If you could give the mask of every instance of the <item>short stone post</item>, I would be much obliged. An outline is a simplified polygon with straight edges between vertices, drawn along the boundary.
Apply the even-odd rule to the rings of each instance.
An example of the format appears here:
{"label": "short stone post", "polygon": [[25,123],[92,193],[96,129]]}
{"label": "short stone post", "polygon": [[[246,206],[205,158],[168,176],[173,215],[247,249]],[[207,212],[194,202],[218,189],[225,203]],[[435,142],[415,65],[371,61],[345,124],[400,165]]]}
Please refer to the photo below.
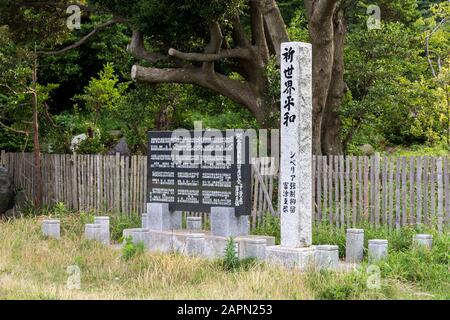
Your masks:
{"label": "short stone post", "polygon": [[102,226],[99,224],[94,224],[96,223],[92,224],[86,224],[85,227],[85,238],[88,240],[98,241],[101,242],[102,238]]}
{"label": "short stone post", "polygon": [[251,239],[246,239],[244,243],[244,249],[243,258],[255,258],[259,260],[263,260],[263,262],[266,258],[266,251],[267,241],[268,240],[259,238],[255,238]]}
{"label": "short stone post", "polygon": [[187,230],[198,231],[198,230],[202,230],[202,217],[187,217],[186,220],[186,226]]}
{"label": "short stone post", "polygon": [[231,207],[211,207],[211,213],[210,217],[211,225],[211,234],[215,236],[231,237],[244,236],[249,235],[249,223],[248,216],[244,215],[240,216],[235,216],[235,209]]}
{"label": "short stone post", "polygon": [[141,227],[144,228],[148,228],[148,217],[147,213],[142,213],[141,218]]}
{"label": "short stone post", "polygon": [[169,211],[169,203],[147,203],[147,228],[151,230],[162,231],[166,230],[181,229],[182,227],[182,211],[175,211],[173,212]]}
{"label": "short stone post", "polygon": [[94,217],[94,222],[95,224],[99,224],[101,227],[101,233],[100,238],[101,236],[100,242],[105,245],[110,245],[110,217],[106,216],[98,216]]}
{"label": "short stone post", "polygon": [[186,254],[190,256],[199,256],[203,255],[205,248],[205,243],[206,243],[204,234],[189,234],[186,239]]}
{"label": "short stone post", "polygon": [[374,240],[369,240],[368,245],[368,257],[369,263],[374,263],[378,262],[387,258],[388,254],[388,240],[382,239],[372,239]]}
{"label": "short stone post", "polygon": [[416,246],[422,247],[424,248],[431,249],[433,244],[433,236],[429,234],[418,234],[413,237],[413,244]]}
{"label": "short stone post", "polygon": [[362,261],[364,256],[364,229],[347,229],[346,236],[346,257],[345,255],[346,262],[354,263],[358,263]]}
{"label": "short stone post", "polygon": [[339,258],[339,249],[337,245],[319,245],[316,247],[315,260],[315,264],[316,270],[335,270],[338,268]]}
{"label": "short stone post", "polygon": [[44,220],[42,224],[42,232],[44,236],[49,238],[60,239],[60,220],[54,219],[50,219],[48,220]]}

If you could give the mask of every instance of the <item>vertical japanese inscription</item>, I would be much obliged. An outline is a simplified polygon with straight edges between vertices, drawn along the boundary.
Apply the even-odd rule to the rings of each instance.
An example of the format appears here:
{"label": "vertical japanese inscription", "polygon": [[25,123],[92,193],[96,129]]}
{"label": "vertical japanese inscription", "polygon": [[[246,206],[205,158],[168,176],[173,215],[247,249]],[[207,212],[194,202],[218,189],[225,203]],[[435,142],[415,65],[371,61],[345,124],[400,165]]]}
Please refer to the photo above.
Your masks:
{"label": "vertical japanese inscription", "polygon": [[282,44],[281,51],[281,148],[280,171],[280,185],[282,189],[280,194],[281,232],[282,237],[281,241],[283,246],[292,247],[303,247],[311,245],[312,239],[311,231],[312,219],[312,85],[312,64],[311,45],[306,43],[290,42]]}

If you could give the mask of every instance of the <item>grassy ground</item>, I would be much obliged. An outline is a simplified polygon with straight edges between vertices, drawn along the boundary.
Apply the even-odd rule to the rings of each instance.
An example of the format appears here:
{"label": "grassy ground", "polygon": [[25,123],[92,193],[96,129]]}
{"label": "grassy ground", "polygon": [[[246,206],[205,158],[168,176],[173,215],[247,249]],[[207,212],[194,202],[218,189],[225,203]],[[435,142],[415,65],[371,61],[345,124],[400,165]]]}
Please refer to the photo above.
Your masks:
{"label": "grassy ground", "polygon": [[[249,262],[232,271],[225,269],[223,261],[211,261],[184,257],[176,254],[169,255],[142,253],[138,252],[128,259],[124,259],[124,251],[105,247],[82,239],[82,225],[90,216],[69,214],[63,219],[62,237],[61,241],[44,239],[41,235],[41,221],[44,217],[33,217],[0,222],[0,299],[449,299],[448,242],[443,245],[439,241],[434,252],[413,254],[408,250],[392,254],[393,260],[382,266],[382,284],[380,289],[368,289],[366,284],[368,277],[364,263],[359,270],[351,273],[300,273],[267,266],[261,263]],[[67,277],[67,266],[76,265],[81,269],[81,290],[69,290],[66,285]],[[126,227],[138,222],[136,218],[133,222],[118,220],[113,223],[119,235],[121,226]]]}

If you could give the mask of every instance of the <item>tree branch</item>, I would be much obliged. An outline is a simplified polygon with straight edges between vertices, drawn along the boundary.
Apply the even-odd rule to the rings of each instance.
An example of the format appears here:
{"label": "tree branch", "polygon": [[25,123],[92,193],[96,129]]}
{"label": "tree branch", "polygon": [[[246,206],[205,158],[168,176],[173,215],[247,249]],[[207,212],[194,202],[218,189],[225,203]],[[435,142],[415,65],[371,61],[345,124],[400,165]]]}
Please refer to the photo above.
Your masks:
{"label": "tree branch", "polygon": [[223,59],[232,58],[247,59],[251,58],[249,50],[244,48],[238,48],[223,50],[217,53],[209,53],[211,54],[203,53],[185,53],[172,48],[169,51],[169,55],[179,59],[196,62],[212,62],[217,61]]}
{"label": "tree branch", "polygon": [[29,132],[15,129],[6,125],[0,121],[0,126],[6,129],[19,134],[23,134],[27,136],[29,136],[30,133]]}
{"label": "tree branch", "polygon": [[262,46],[266,45],[265,38],[264,30],[262,13],[260,9],[260,2],[258,1],[250,1],[251,15],[252,40],[253,44],[259,47],[264,47]]}
{"label": "tree branch", "polygon": [[339,0],[306,0],[305,3],[308,13],[309,11],[310,20],[320,24],[322,22],[331,19],[333,15]]}
{"label": "tree branch", "polygon": [[143,36],[141,32],[137,29],[133,29],[132,34],[132,38],[131,42],[127,47],[127,51],[132,54],[135,58],[145,60],[149,62],[154,63],[167,58],[167,57],[161,54],[157,53],[152,53],[146,50],[144,44]]}
{"label": "tree branch", "polygon": [[136,65],[134,65],[131,72],[131,76],[133,80],[154,83],[186,83],[198,85],[210,89],[231,99],[236,102],[244,105],[250,109],[255,115],[258,111],[256,104],[256,99],[248,83],[230,79],[226,76],[215,72],[213,73],[207,73],[201,68],[194,68],[190,69],[184,68],[168,68],[164,69],[154,68],[148,68]]}
{"label": "tree branch", "polygon": [[274,54],[278,57],[277,61],[279,62],[281,43],[289,41],[288,33],[282,16],[278,6],[275,0],[264,0],[261,4],[262,12],[264,19],[264,24],[266,40],[271,53]]}
{"label": "tree branch", "polygon": [[[208,45],[205,49],[205,54],[216,54],[219,52],[223,42],[223,36],[219,23],[215,21],[211,23],[209,27],[210,31],[210,41]],[[214,72],[214,62],[204,62],[203,64],[203,68],[205,72],[215,73]]]}
{"label": "tree branch", "polygon": [[121,18],[114,18],[112,19],[99,25],[93,29],[90,33],[86,35],[78,41],[60,50],[55,51],[41,52],[37,52],[38,55],[45,56],[51,56],[60,54],[68,51],[78,47],[84,44],[85,43],[93,36],[99,31],[105,28],[118,23],[122,23],[126,21],[125,20]]}
{"label": "tree branch", "polygon": [[233,38],[236,43],[237,46],[246,47],[249,45],[248,41],[247,36],[238,15],[236,15],[232,17],[233,30],[232,35],[233,33]]}
{"label": "tree branch", "polygon": [[429,42],[433,34],[439,30],[447,21],[446,17],[445,19],[444,17],[431,31],[426,37],[426,41],[425,45],[426,49],[425,49],[428,62],[428,63],[430,67],[434,78],[438,77],[437,76],[437,74],[434,68],[431,57],[430,53],[432,52],[429,48]]}

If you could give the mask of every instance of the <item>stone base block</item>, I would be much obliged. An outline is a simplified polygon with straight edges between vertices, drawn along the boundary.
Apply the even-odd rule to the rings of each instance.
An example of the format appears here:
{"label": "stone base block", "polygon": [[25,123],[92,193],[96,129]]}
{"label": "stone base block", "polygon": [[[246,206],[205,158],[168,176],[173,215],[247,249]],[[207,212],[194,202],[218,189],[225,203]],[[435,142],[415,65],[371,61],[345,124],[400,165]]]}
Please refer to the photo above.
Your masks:
{"label": "stone base block", "polygon": [[203,234],[191,234],[186,237],[186,248],[185,253],[190,256],[201,256],[204,254],[205,248],[205,242],[206,244],[205,235]]}
{"label": "stone base block", "polygon": [[249,221],[248,216],[235,216],[235,208],[223,207],[212,207],[210,216],[211,226],[211,233],[215,236],[230,237],[245,236],[249,234]]}
{"label": "stone base block", "polygon": [[[213,259],[223,257],[229,238],[225,237],[215,236],[207,232],[201,234],[184,230],[163,231],[149,230],[145,230],[148,232],[142,232],[142,236],[147,238],[147,247],[149,251],[154,252],[169,253],[176,252],[189,255],[195,255]],[[238,248],[238,254],[241,259],[247,257],[246,242],[257,239],[263,239],[269,245],[273,246],[275,242],[274,237],[256,236],[240,236],[234,238]],[[123,232],[124,237],[128,235],[134,237],[137,232],[143,229],[128,229]]]}
{"label": "stone base block", "polygon": [[375,239],[373,240],[369,240],[368,245],[368,257],[369,263],[374,263],[378,262],[387,258],[388,254],[388,240],[382,239]]}
{"label": "stone base block", "polygon": [[321,245],[317,246],[313,246],[300,248],[295,248],[280,246],[268,246],[266,249],[266,261],[271,264],[278,265],[290,269],[295,269],[301,271],[311,271],[330,270],[334,271],[338,270],[340,265],[338,247],[334,245]]}
{"label": "stone base block", "polygon": [[431,249],[433,244],[433,236],[429,234],[418,234],[413,237],[413,244],[417,246],[429,249]]}
{"label": "stone base block", "polygon": [[315,267],[317,271],[324,270],[337,270],[339,263],[339,249],[337,245],[317,245],[315,252]]}
{"label": "stone base block", "polygon": [[98,216],[94,217],[94,222],[95,224],[99,224],[101,227],[101,237],[100,241],[105,245],[110,245],[110,218],[107,216]]}
{"label": "stone base block", "polygon": [[196,231],[202,230],[202,217],[187,217],[186,220],[186,228],[187,230]]}
{"label": "stone base block", "polygon": [[147,203],[147,228],[151,230],[159,230],[157,231],[168,230],[181,229],[182,225],[182,211],[169,212],[169,205],[166,203]]}
{"label": "stone base block", "polygon": [[143,228],[134,228],[130,233],[130,235],[134,244],[143,243],[146,249],[147,248],[148,250],[149,244],[148,245],[149,238],[149,229]]}
{"label": "stone base block", "polygon": [[56,239],[60,239],[60,220],[54,219],[50,219],[52,220],[44,220],[42,224],[42,232],[45,237],[53,238]]}
{"label": "stone base block", "polygon": [[101,225],[97,224],[86,224],[85,227],[85,237],[88,241],[89,240],[101,242],[102,240],[102,229]]}
{"label": "stone base block", "polygon": [[262,261],[266,260],[266,255],[267,239],[255,238],[253,239],[249,239],[245,240],[242,247],[242,251],[241,256],[245,258],[255,258]]}
{"label": "stone base block", "polygon": [[268,246],[266,249],[266,261],[271,264],[282,266],[289,269],[297,269],[301,271],[305,271],[309,269],[313,270],[315,267],[314,263],[315,257],[315,247],[298,248],[294,248],[279,246]]}
{"label": "stone base block", "polygon": [[141,216],[141,227],[144,228],[148,228],[148,217],[147,213],[143,213]]}
{"label": "stone base block", "polygon": [[346,262],[353,263],[357,263],[362,261],[364,256],[364,229],[347,229],[346,236],[346,254],[345,256]]}

